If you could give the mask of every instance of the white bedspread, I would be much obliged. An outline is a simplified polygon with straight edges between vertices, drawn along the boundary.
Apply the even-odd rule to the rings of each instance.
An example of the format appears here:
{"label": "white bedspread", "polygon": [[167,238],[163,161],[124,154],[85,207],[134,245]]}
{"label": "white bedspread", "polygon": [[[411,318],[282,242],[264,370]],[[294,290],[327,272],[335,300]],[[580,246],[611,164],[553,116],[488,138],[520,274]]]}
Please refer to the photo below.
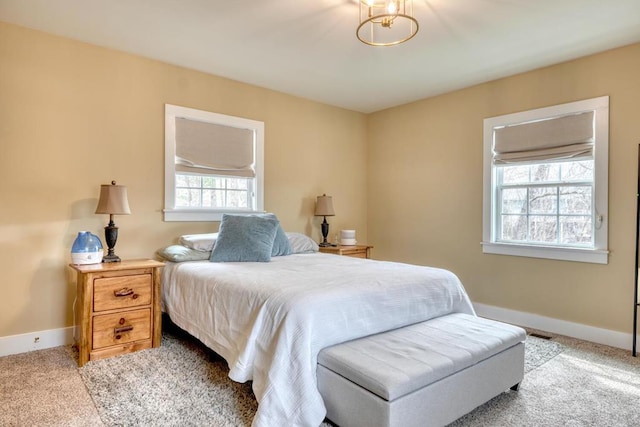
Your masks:
{"label": "white bedspread", "polygon": [[253,380],[253,390],[260,405],[253,421],[253,427],[294,426],[319,426],[325,415],[325,407],[316,385],[316,371],[317,355],[322,348],[356,338],[404,326],[453,312],[475,314],[470,301],[462,285],[453,273],[440,269],[317,253],[274,257],[270,263],[236,263],[186,262],[177,264],[167,263],[163,275],[164,309],[175,323],[226,359],[230,368],[229,378],[239,382]]}

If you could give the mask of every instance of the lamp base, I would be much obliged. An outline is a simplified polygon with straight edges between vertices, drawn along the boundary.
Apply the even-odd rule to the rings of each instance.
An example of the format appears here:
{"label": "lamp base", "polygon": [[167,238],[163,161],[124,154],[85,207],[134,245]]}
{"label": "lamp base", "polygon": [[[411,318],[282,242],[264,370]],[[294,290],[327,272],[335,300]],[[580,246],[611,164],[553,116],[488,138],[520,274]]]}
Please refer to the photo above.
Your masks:
{"label": "lamp base", "polygon": [[114,254],[115,255],[105,255],[103,258],[102,262],[105,263],[117,262],[121,262],[121,260],[118,256]]}
{"label": "lamp base", "polygon": [[104,227],[105,233],[105,238],[108,248],[107,255],[104,256],[102,262],[105,263],[117,262],[121,262],[121,258],[114,254],[114,247],[115,247],[118,235],[118,229],[113,221],[113,215],[110,215],[110,220],[108,226]]}
{"label": "lamp base", "polygon": [[329,225],[327,221],[326,222],[326,217],[325,215],[323,221],[321,224],[321,229],[323,240],[319,245],[321,247],[327,247],[332,245],[327,241],[327,238],[329,230]]}

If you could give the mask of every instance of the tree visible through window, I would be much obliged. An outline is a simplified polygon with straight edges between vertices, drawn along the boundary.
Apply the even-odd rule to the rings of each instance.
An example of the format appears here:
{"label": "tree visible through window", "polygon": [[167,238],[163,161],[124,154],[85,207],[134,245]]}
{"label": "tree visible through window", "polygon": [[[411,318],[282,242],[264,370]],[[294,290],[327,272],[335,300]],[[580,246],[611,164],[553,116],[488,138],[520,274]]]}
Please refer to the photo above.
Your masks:
{"label": "tree visible through window", "polygon": [[593,160],[571,162],[538,164],[522,166],[503,166],[497,171],[498,179],[497,185],[500,210],[498,241],[507,242],[562,245],[582,247],[593,247],[594,242],[593,235]]}
{"label": "tree visible through window", "polygon": [[252,179],[243,178],[216,177],[205,175],[190,175],[176,173],[176,207],[183,208],[231,208],[248,209],[252,191]]}

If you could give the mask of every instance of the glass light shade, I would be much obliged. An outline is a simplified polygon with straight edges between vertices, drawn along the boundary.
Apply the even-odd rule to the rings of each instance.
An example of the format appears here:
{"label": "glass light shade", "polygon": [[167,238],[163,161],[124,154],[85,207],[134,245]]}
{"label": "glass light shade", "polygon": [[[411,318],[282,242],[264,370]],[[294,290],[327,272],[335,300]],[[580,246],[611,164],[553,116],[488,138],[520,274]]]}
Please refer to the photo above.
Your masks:
{"label": "glass light shade", "polygon": [[374,46],[393,46],[404,42],[414,37],[419,28],[418,22],[413,16],[413,11],[412,0],[359,0],[359,25],[356,32],[358,39],[366,44]]}

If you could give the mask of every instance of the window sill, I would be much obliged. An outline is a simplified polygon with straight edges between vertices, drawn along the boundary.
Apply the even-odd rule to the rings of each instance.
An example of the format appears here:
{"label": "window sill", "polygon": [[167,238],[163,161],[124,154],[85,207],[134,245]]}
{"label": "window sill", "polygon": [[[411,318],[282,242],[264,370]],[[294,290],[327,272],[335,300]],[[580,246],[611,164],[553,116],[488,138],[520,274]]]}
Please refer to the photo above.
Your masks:
{"label": "window sill", "polygon": [[564,248],[540,246],[523,245],[489,242],[482,242],[483,249],[483,253],[527,257],[580,262],[602,264],[608,264],[608,250],[596,249]]}
{"label": "window sill", "polygon": [[194,222],[199,221],[203,222],[216,221],[221,221],[223,213],[224,214],[246,215],[264,213],[264,211],[238,210],[214,210],[192,209],[173,209],[175,210],[164,209],[164,222],[175,222],[179,221],[188,222]]}

